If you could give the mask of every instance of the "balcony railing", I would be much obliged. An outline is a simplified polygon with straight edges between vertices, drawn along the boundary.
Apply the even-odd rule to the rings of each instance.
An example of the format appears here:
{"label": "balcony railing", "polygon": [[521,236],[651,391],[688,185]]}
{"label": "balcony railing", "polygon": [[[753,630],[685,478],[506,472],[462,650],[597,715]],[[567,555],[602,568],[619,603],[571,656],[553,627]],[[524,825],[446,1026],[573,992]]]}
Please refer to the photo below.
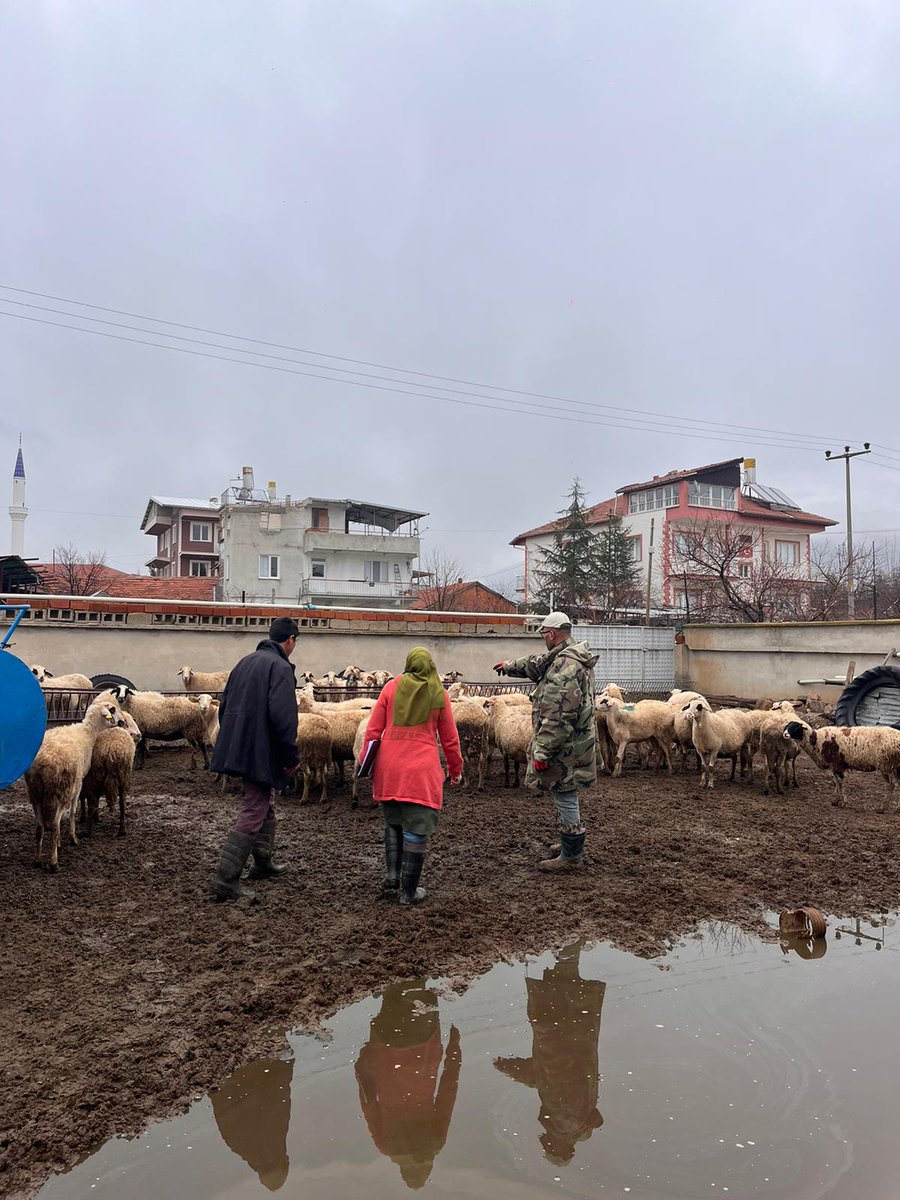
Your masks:
{"label": "balcony railing", "polygon": [[302,595],[370,598],[374,597],[387,598],[414,598],[418,593],[418,586],[410,582],[350,580],[338,580],[316,577],[302,579]]}

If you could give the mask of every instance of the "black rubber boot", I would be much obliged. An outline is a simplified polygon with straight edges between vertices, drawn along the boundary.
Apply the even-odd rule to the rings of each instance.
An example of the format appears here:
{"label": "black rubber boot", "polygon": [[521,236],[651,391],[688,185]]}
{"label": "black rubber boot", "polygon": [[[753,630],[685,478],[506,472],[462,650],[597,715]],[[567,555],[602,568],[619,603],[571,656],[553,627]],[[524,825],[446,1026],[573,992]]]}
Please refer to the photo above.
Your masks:
{"label": "black rubber boot", "polygon": [[241,874],[253,848],[253,836],[232,831],[228,835],[222,848],[217,872],[213,880],[213,895],[218,900],[255,899],[255,894],[249,889],[242,887],[240,880]]}
{"label": "black rubber boot", "polygon": [[251,879],[275,878],[285,873],[288,869],[286,865],[273,862],[277,822],[274,818],[264,822],[253,840],[252,851],[254,863],[250,870],[249,875]]}
{"label": "black rubber boot", "polygon": [[384,828],[384,838],[386,873],[382,886],[383,892],[388,895],[393,895],[399,889],[403,854],[403,843],[402,826],[386,824]]}
{"label": "black rubber boot", "polygon": [[538,865],[540,870],[546,872],[554,872],[571,870],[580,867],[583,861],[583,851],[586,835],[582,827],[579,832],[560,832],[560,853],[558,857],[542,861]]}
{"label": "black rubber boot", "polygon": [[418,885],[425,857],[426,843],[412,843],[404,839],[401,869],[399,903],[403,905],[420,903],[426,898],[426,890]]}

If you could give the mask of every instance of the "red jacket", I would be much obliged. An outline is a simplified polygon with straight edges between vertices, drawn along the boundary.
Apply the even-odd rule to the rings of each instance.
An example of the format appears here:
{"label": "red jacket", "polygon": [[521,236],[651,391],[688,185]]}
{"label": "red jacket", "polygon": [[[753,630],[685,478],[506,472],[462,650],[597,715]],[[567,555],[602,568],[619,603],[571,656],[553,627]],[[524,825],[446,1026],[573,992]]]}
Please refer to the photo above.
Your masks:
{"label": "red jacket", "polygon": [[396,678],[384,687],[369,720],[366,742],[381,739],[381,744],[373,771],[373,799],[378,802],[391,800],[416,803],[438,810],[442,808],[444,772],[441,767],[437,745],[439,736],[451,778],[462,775],[463,765],[458,734],[448,697],[444,709],[433,709],[426,724],[410,727],[395,727],[393,723],[393,700],[398,682]]}

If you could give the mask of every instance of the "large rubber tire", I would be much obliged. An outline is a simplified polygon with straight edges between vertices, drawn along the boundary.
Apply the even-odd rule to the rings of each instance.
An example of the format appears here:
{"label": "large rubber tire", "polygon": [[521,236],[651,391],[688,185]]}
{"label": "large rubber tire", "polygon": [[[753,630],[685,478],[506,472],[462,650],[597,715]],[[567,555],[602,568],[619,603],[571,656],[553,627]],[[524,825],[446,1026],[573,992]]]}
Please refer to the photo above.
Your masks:
{"label": "large rubber tire", "polygon": [[92,685],[99,690],[103,690],[124,684],[130,688],[137,690],[133,682],[125,677],[116,674],[104,673],[91,677]]}
{"label": "large rubber tire", "polygon": [[878,725],[900,728],[900,669],[888,666],[878,666],[870,669],[857,676],[843,691],[837,703],[835,713],[835,724],[839,726]]}

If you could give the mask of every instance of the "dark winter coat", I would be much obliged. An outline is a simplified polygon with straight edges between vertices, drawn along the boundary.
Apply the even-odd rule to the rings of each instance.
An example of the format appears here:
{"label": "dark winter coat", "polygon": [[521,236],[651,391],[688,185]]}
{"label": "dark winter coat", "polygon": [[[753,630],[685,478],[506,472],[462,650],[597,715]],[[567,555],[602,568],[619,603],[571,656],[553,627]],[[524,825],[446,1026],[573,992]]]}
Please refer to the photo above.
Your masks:
{"label": "dark winter coat", "polygon": [[[567,640],[547,653],[513,660],[506,663],[505,674],[533,679],[537,684],[532,695],[533,738],[526,776],[526,786],[570,791],[589,786],[596,781],[596,723],[593,668],[596,658],[585,644]],[[540,773],[534,772],[533,759],[550,763],[549,769]]]}
{"label": "dark winter coat", "polygon": [[269,786],[280,786],[283,773],[297,764],[298,754],[296,745],[298,717],[294,668],[278,644],[269,639],[258,643],[256,651],[244,657],[230,673],[219,707],[220,731],[212,754],[211,769],[220,773],[242,776]]}

